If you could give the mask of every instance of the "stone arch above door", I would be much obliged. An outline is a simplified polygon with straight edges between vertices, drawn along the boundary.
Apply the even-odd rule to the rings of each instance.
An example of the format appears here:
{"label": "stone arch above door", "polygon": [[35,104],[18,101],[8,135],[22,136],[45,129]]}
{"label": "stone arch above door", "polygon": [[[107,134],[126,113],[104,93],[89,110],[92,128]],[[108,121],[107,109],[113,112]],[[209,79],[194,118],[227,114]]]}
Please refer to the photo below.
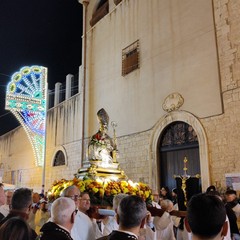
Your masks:
{"label": "stone arch above door", "polygon": [[159,189],[159,185],[158,172],[158,167],[157,163],[158,159],[158,143],[162,133],[165,128],[170,124],[177,121],[181,121],[187,123],[193,127],[198,137],[199,145],[200,164],[201,174],[202,187],[203,191],[210,185],[209,169],[209,165],[208,148],[207,139],[205,131],[200,121],[192,114],[188,112],[184,111],[173,111],[168,114],[164,115],[157,123],[153,129],[150,141],[150,156],[149,156],[151,168],[150,173],[150,182],[152,186],[152,189]]}

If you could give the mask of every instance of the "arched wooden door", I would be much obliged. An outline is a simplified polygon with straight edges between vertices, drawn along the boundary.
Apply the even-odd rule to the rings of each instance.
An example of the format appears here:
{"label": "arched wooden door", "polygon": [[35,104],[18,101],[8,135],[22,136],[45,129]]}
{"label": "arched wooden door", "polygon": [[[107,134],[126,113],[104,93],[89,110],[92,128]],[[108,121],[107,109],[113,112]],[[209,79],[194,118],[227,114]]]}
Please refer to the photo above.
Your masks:
{"label": "arched wooden door", "polygon": [[198,140],[197,136],[194,130],[191,126],[184,122],[174,122],[167,126],[164,130],[160,138],[159,145],[159,158],[160,186],[167,186],[171,189],[176,187],[174,175],[184,175],[184,160],[185,156],[188,160],[187,165],[187,174],[192,175],[201,174],[200,169],[199,147]]}

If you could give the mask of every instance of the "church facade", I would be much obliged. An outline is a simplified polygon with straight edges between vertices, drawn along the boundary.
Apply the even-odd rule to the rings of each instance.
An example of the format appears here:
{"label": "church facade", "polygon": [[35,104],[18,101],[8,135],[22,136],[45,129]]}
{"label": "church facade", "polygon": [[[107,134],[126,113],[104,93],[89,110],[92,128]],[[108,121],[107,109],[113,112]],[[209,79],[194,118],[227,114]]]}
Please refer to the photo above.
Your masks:
{"label": "church facade", "polygon": [[[20,127],[0,137],[0,151],[3,181],[40,190],[43,182],[47,190],[56,179],[72,179],[77,170],[88,163],[87,148],[89,138],[98,130],[97,111],[102,108],[106,110],[112,122],[117,124],[116,131],[120,165],[130,180],[148,183],[153,189],[159,189],[163,185],[173,186],[174,176],[186,173],[192,175],[199,174],[203,191],[212,183],[220,188],[226,187],[226,174],[238,174],[240,170],[238,162],[240,155],[239,147],[240,135],[238,129],[240,125],[240,97],[239,93],[240,75],[240,2],[232,0],[191,0],[171,1],[155,0],[148,1],[140,0],[111,0],[83,1],[84,11],[83,55],[79,81],[80,85],[79,93],[48,109],[47,128],[46,161],[44,169],[36,166],[30,144],[22,128]],[[114,133],[110,123],[108,134],[112,137]],[[187,157],[187,164],[183,161]]]}

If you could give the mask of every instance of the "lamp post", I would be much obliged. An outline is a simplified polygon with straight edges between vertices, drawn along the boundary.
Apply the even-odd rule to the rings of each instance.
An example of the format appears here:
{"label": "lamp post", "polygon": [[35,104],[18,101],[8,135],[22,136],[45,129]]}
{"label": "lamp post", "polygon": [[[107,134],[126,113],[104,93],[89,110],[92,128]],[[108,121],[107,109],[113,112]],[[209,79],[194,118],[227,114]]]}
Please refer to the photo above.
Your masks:
{"label": "lamp post", "polygon": [[83,74],[82,93],[82,136],[81,155],[81,164],[83,163],[84,157],[84,146],[85,128],[85,104],[86,86],[86,56],[87,42],[86,35],[87,29],[86,31],[87,21],[87,9],[89,2],[89,0],[84,0],[82,1],[78,1],[81,2],[84,6],[84,15],[83,34],[83,54],[82,58],[83,68]]}

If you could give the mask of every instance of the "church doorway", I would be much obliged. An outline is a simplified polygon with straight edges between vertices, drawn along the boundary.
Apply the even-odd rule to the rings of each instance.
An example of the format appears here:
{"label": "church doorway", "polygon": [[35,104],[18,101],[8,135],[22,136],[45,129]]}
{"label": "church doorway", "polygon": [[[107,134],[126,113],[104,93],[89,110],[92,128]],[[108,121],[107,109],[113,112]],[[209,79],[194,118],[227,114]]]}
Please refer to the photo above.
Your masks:
{"label": "church doorway", "polygon": [[[161,187],[168,186],[170,190],[176,187],[176,183],[174,175],[185,175],[184,167],[187,166],[187,175],[195,176],[197,174],[201,174],[199,150],[199,144],[197,135],[193,127],[185,122],[181,121],[177,121],[165,126],[167,127],[163,130],[158,142],[158,151],[159,161],[158,165],[159,169],[159,179]],[[187,159],[187,163],[183,163],[185,158]]]}

